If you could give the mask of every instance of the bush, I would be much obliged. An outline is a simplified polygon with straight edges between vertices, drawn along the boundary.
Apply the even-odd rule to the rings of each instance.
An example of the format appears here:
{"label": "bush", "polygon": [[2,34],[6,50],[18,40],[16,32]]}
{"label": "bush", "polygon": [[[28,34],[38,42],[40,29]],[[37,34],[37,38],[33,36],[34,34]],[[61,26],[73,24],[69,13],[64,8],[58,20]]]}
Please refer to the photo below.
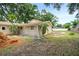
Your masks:
{"label": "bush", "polygon": [[48,25],[47,23],[42,23],[39,28],[40,29],[42,30],[42,34],[45,34],[47,29]]}
{"label": "bush", "polygon": [[72,32],[70,33],[68,34],[70,35],[74,35],[76,34]]}
{"label": "bush", "polygon": [[68,28],[68,31],[72,30],[70,29],[72,28]]}
{"label": "bush", "polygon": [[17,26],[13,24],[14,25],[9,26],[9,28],[13,35],[14,34],[18,34],[18,30],[19,31]]}

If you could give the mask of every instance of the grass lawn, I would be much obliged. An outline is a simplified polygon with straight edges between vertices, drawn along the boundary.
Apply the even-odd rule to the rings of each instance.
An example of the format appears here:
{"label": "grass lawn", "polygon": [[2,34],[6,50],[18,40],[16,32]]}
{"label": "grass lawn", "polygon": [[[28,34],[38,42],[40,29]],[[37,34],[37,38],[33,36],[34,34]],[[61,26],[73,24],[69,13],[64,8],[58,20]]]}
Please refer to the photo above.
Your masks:
{"label": "grass lawn", "polygon": [[26,55],[30,55],[34,56],[32,55],[37,56],[35,55],[40,56],[38,55],[42,56],[46,55],[47,56],[55,56],[53,55],[58,56],[64,56],[62,55],[67,56],[74,56],[79,55],[79,34],[78,33],[74,33],[74,35],[72,32],[66,31],[57,31],[59,32],[54,32],[50,34],[44,36],[46,37],[41,40],[35,40],[35,41],[30,37],[23,36],[22,38],[24,38],[22,39],[26,41],[26,43],[25,43],[21,46],[18,47],[14,46],[10,46],[6,48],[0,48],[0,52],[1,54],[0,55],[10,55],[20,56],[24,55],[22,56]]}
{"label": "grass lawn", "polygon": [[[47,35],[45,36],[49,42],[51,42],[53,46],[50,50],[50,55],[79,55],[79,51],[78,53],[79,49],[79,34],[78,33],[74,33],[74,35],[69,35],[73,32],[66,31],[65,32],[62,36],[60,35],[57,36],[57,37],[52,34]],[[62,32],[62,31],[61,30],[61,32]],[[51,51],[51,49],[52,49],[52,50]]]}

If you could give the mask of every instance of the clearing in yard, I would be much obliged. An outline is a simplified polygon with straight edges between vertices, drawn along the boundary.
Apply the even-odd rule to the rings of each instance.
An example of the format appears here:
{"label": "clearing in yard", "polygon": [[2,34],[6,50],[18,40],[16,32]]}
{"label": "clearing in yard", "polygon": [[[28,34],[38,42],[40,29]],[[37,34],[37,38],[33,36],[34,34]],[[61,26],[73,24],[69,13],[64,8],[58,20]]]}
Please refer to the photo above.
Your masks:
{"label": "clearing in yard", "polygon": [[71,56],[75,55],[79,55],[79,34],[77,33],[72,32],[68,31],[53,31],[53,32],[47,35],[45,35],[45,37],[41,39],[35,39],[35,40],[30,37],[26,36],[10,36],[12,40],[14,39],[12,38],[16,38],[17,39],[12,42],[12,41],[10,42],[9,40],[9,42],[13,44],[9,44],[7,47],[1,48],[0,49],[0,55],[8,55],[11,56],[9,55],[14,56],[22,56],[26,55],[27,56],[28,55],[37,56],[35,55],[40,56],[45,56],[43,55],[50,56],[55,56],[53,55],[58,56],[60,55],[61,56],[65,55],[66,56],[72,55]]}

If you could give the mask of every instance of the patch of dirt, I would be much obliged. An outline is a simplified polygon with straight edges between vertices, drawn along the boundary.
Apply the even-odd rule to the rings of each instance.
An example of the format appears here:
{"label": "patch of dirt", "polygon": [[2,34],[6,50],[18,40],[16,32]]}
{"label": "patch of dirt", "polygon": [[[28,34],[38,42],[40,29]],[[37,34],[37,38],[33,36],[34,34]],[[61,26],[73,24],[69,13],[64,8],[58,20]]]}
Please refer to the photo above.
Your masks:
{"label": "patch of dirt", "polygon": [[8,36],[4,33],[0,32],[0,48],[2,48],[13,45],[15,46],[19,46],[23,44],[24,42],[23,38],[19,36]]}
{"label": "patch of dirt", "polygon": [[7,36],[7,35],[2,32],[0,32],[0,47],[4,47],[2,46],[6,45],[7,41],[10,40]]}
{"label": "patch of dirt", "polygon": [[25,41],[20,37],[18,36],[15,37],[9,36],[10,40],[7,41],[7,43],[6,47],[11,45],[16,46],[22,46],[20,45],[24,44]]}

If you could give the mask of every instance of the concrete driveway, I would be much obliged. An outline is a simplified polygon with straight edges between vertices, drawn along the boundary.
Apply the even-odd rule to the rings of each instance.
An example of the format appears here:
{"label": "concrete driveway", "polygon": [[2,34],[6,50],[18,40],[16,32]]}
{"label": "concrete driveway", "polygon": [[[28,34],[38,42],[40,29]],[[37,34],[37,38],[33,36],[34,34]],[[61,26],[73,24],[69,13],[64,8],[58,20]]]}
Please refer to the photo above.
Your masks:
{"label": "concrete driveway", "polygon": [[67,29],[61,28],[54,28],[51,30],[56,31],[67,31]]}

